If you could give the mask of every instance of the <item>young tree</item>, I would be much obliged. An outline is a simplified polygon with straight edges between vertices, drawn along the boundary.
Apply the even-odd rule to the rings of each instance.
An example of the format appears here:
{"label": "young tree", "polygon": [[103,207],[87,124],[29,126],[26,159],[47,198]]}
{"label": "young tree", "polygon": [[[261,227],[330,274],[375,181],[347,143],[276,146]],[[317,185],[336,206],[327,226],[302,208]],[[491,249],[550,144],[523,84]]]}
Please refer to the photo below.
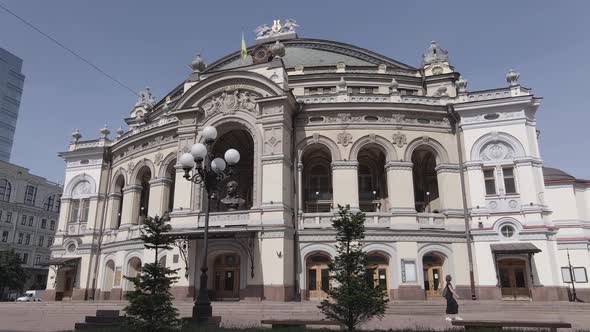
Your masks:
{"label": "young tree", "polygon": [[158,251],[163,250],[170,250],[175,240],[166,234],[172,227],[167,223],[169,219],[167,215],[160,217],[148,217],[143,220],[143,226],[141,238],[146,248],[155,250],[155,262],[145,264],[141,269],[141,275],[136,277],[124,277],[135,285],[135,290],[127,295],[129,303],[125,308],[127,318],[124,324],[129,331],[168,331],[180,328],[181,322],[178,318],[178,311],[173,305],[170,290],[172,283],[178,279],[176,270],[169,269],[159,264],[158,259]]}
{"label": "young tree", "polygon": [[22,262],[16,253],[12,250],[8,251],[4,251],[0,252],[0,299],[2,299],[4,295],[5,288],[9,289],[22,291],[27,278],[26,273],[21,266]]}
{"label": "young tree", "polygon": [[337,233],[336,237],[337,243],[337,257],[328,265],[331,276],[335,283],[334,287],[327,291],[328,299],[321,302],[319,308],[329,318],[343,323],[352,332],[358,325],[376,316],[380,318],[384,315],[386,303],[386,290],[381,287],[375,285],[374,276],[374,268],[368,267],[368,254],[362,250],[362,245],[357,242],[364,238],[364,226],[365,216],[362,212],[350,213],[350,206],[343,207],[339,205],[338,217],[331,222]]}

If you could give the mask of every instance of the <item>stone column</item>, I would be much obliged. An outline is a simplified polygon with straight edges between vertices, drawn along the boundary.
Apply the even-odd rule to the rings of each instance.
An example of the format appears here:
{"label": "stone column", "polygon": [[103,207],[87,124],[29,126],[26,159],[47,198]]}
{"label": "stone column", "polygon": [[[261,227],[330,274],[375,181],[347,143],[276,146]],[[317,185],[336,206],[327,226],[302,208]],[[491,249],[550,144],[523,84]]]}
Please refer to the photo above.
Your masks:
{"label": "stone column", "polygon": [[106,229],[117,229],[117,222],[118,218],[119,208],[122,203],[123,194],[118,193],[109,193],[108,197],[107,220]]}
{"label": "stone column", "polygon": [[122,217],[121,226],[128,226],[134,224],[138,224],[139,218],[139,207],[142,187],[139,185],[130,185],[123,188],[123,201],[124,205],[122,211]]}
{"label": "stone column", "polygon": [[[69,220],[71,211],[71,198],[62,198],[61,201],[59,218],[58,219],[58,224],[56,227],[56,231],[63,230],[67,230],[67,224]],[[19,221],[19,216],[17,212],[14,212],[12,218],[12,222],[16,225]]]}
{"label": "stone column", "polygon": [[302,213],[303,209],[303,165],[302,163],[298,163],[297,168],[297,197],[298,207],[299,213]]}
{"label": "stone column", "polygon": [[439,189],[440,208],[441,212],[446,212],[452,214],[462,214],[462,205],[461,186],[459,170],[459,165],[455,164],[440,164],[435,167],[437,173],[438,191]]}
{"label": "stone column", "polygon": [[161,216],[168,210],[168,202],[170,198],[169,193],[170,187],[173,180],[166,178],[156,178],[151,180],[150,181],[150,191],[148,209],[148,216],[152,217],[156,215]]}
{"label": "stone column", "polygon": [[357,172],[358,168],[358,161],[332,161],[332,180],[333,202],[334,209],[336,210],[338,205],[346,206],[348,203],[352,209],[359,209],[358,180],[358,176]]}
{"label": "stone column", "polygon": [[467,201],[468,203],[468,207],[472,208],[472,213],[477,213],[479,212],[484,213],[487,211],[487,207],[485,199],[486,195],[485,187],[485,183],[483,173],[483,166],[481,162],[465,162],[466,172],[466,188],[468,197]]}
{"label": "stone column", "polygon": [[398,214],[415,214],[416,212],[415,207],[413,181],[412,162],[394,161],[390,161],[386,163],[385,168],[387,176],[387,182],[390,207],[390,212],[394,212]]}

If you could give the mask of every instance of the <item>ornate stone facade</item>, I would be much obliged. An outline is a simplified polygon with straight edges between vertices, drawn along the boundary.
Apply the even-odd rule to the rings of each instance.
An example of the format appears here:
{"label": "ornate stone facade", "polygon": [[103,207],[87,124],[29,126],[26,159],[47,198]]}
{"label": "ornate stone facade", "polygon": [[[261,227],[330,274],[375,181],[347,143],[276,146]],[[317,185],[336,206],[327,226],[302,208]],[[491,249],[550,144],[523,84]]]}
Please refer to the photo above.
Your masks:
{"label": "ornate stone facade", "polygon": [[[576,266],[585,267],[583,247],[589,244],[579,232],[572,241],[552,220],[552,214],[576,199],[552,205],[556,195],[547,195],[537,139],[533,129],[540,100],[518,83],[518,74],[512,71],[507,78],[509,86],[483,91],[466,91],[467,83],[450,64],[448,52],[433,42],[417,68],[360,48],[331,41],[300,38],[295,34],[296,22],[276,20],[271,27],[258,27],[256,45],[249,48],[247,57],[236,52],[206,66],[200,56],[194,59],[188,80],[157,102],[146,91],[127,119],[129,130],[110,140],[107,133],[97,140],[82,141],[79,132],[63,156],[66,161],[66,183],[58,236],[53,251],[53,258],[77,263],[53,274],[58,283],[49,285],[48,297],[120,299],[131,286],[122,276],[136,274],[144,262],[155,258],[139,241],[140,224],[143,216],[169,213],[174,233],[184,244],[155,257],[164,265],[187,271],[174,286],[175,297],[190,300],[195,266],[200,266],[204,219],[204,200],[202,188],[185,180],[176,158],[202,140],[203,127],[215,126],[219,134],[211,153],[220,158],[229,147],[239,150],[241,157],[232,178],[222,181],[213,195],[210,217],[211,234],[208,262],[212,293],[215,299],[229,298],[277,300],[318,299],[329,282],[321,272],[336,252],[331,221],[339,204],[366,212],[367,237],[362,241],[392,299],[430,299],[440,297],[442,275],[452,274],[458,289],[469,290],[467,231],[472,232],[476,293],[491,299],[548,298],[539,285],[565,292],[565,284],[560,275],[564,263],[563,249],[576,250]],[[526,288],[500,284],[504,273],[516,273],[517,268],[526,271]],[[65,283],[74,271],[78,276],[70,293]],[[92,217],[84,221],[71,216],[87,209]],[[569,224],[578,231],[584,221],[582,216]],[[576,182],[576,190],[588,190],[588,185]],[[215,289],[226,281],[232,290]],[[507,252],[504,243],[521,249]],[[240,277],[227,280],[226,271]]]}

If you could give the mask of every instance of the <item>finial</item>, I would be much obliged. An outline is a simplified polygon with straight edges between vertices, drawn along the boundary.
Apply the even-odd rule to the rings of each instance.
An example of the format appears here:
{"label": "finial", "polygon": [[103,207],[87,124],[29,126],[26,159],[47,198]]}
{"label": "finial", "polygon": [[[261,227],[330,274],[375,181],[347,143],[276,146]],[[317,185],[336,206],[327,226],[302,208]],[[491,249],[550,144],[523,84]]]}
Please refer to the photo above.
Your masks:
{"label": "finial", "polygon": [[201,57],[201,53],[197,53],[191,63],[191,68],[193,71],[194,72],[200,72],[204,70],[206,66]]}
{"label": "finial", "polygon": [[122,127],[120,127],[116,130],[117,136],[117,138],[120,138],[124,133],[124,131]]}
{"label": "finial", "polygon": [[102,136],[102,138],[106,139],[110,133],[110,129],[109,131],[107,124],[105,123],[104,127],[100,129],[100,132]]}
{"label": "finial", "polygon": [[433,40],[427,50],[423,55],[423,62],[422,60],[423,65],[426,65],[434,63],[448,62],[448,51],[439,46],[437,42]]}
{"label": "finial", "polygon": [[394,94],[398,94],[399,92],[398,87],[399,89],[399,84],[395,78],[392,78],[392,80],[390,84],[391,93]]}
{"label": "finial", "polygon": [[347,84],[345,80],[344,81],[344,77],[341,76],[341,77],[338,83],[337,84],[340,90],[346,90],[347,86]]}
{"label": "finial", "polygon": [[285,46],[277,40],[270,48],[272,52],[275,57],[283,57],[285,54]]}
{"label": "finial", "polygon": [[77,129],[76,129],[72,132],[71,136],[73,137],[74,141],[75,142],[79,141],[79,140],[82,136],[79,130]]}
{"label": "finial", "polygon": [[154,97],[153,96],[149,87],[145,87],[144,89],[139,92],[139,96],[137,101],[134,107],[138,107],[142,106],[146,108],[147,109],[151,109],[155,103],[156,102]]}
{"label": "finial", "polygon": [[512,69],[510,69],[507,74],[506,76],[506,80],[509,84],[511,86],[515,86],[520,84],[518,82],[520,74],[514,70]]}
{"label": "finial", "polygon": [[466,92],[466,89],[468,81],[463,78],[463,76],[460,76],[458,80],[455,83],[459,93],[463,93]]}

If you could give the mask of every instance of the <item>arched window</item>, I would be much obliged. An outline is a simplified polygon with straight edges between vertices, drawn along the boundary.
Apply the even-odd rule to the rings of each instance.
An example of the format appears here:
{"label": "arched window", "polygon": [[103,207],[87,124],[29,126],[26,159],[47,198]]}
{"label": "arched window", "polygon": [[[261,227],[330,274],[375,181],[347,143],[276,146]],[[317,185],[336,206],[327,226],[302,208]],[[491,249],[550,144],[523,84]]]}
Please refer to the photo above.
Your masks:
{"label": "arched window", "polygon": [[361,150],[358,155],[358,183],[359,203],[361,211],[366,212],[373,212],[382,211],[387,206],[382,206],[388,203],[387,182],[385,171],[385,154],[378,146],[368,145]]}
{"label": "arched window", "polygon": [[125,185],[125,181],[124,177],[121,173],[117,178],[115,182],[115,188],[114,192],[118,194],[119,194],[116,219],[115,228],[117,229],[120,227],[122,219],[123,199],[124,199],[123,192],[123,188]]}
{"label": "arched window", "polygon": [[60,203],[61,195],[55,194],[53,194],[46,198],[44,202],[44,210],[51,212],[59,212],[60,208]]}
{"label": "arched window", "polygon": [[330,150],[323,145],[316,144],[306,150],[302,157],[303,169],[303,208],[304,212],[330,212],[332,205],[332,198],[333,192],[332,188],[331,155]]}
{"label": "arched window", "polygon": [[172,160],[168,165],[166,172],[166,177],[171,180],[170,186],[169,187],[168,204],[167,208],[170,213],[173,210],[174,204],[175,187],[176,175],[176,170],[175,168],[176,160]]}
{"label": "arched window", "polygon": [[148,167],[144,167],[138,174],[139,182],[140,180],[141,192],[140,197],[139,214],[140,218],[148,216],[149,202],[150,188],[151,172]]}
{"label": "arched window", "polygon": [[11,190],[11,185],[9,181],[5,179],[1,179],[0,182],[0,200],[3,201],[8,201],[10,200]]}
{"label": "arched window", "polygon": [[72,191],[72,198],[70,210],[70,215],[69,222],[74,223],[78,222],[80,223],[84,223],[88,222],[89,210],[90,202],[89,195],[91,194],[92,188],[91,190],[92,185],[86,180],[82,180],[76,184]]}
{"label": "arched window", "polygon": [[436,155],[427,147],[418,147],[412,154],[414,191],[415,199],[415,207],[417,212],[436,212],[440,205],[438,184],[437,173],[435,169],[436,165]]}

